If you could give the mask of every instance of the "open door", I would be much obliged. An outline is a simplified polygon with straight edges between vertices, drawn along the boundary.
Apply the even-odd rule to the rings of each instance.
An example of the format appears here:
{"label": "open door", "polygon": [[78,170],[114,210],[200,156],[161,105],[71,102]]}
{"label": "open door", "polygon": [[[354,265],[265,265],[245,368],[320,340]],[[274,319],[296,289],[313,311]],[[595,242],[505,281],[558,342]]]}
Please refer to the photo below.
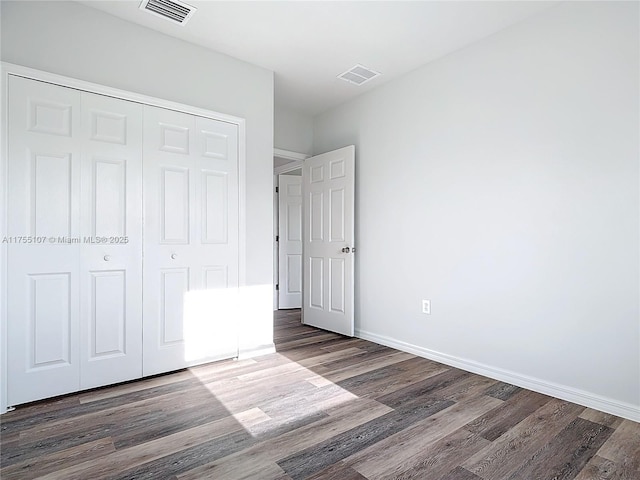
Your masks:
{"label": "open door", "polygon": [[304,259],[303,322],[309,325],[349,336],[354,335],[354,255],[355,251],[354,226],[355,162],[355,146],[349,146],[307,159],[303,164]]}

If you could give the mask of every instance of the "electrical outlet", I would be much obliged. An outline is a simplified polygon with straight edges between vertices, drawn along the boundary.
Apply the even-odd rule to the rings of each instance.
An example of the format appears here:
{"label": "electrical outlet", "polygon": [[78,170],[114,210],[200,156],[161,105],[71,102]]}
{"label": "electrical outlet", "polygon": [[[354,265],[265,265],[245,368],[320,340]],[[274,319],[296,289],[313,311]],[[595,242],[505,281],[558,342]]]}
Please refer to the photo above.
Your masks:
{"label": "electrical outlet", "polygon": [[428,315],[432,314],[431,313],[431,307],[430,300],[427,300],[423,299],[422,302],[422,313]]}

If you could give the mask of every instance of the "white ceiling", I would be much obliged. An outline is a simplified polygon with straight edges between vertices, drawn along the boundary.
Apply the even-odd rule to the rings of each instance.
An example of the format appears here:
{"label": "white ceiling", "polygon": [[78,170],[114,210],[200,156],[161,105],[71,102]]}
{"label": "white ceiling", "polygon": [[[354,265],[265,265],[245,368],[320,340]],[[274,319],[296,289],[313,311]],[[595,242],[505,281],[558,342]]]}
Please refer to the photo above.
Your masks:
{"label": "white ceiling", "polygon": [[[199,9],[186,25],[181,26],[139,10],[139,0],[109,1],[86,0],[82,3],[130,21],[263,67],[275,72],[275,99],[276,105],[303,113],[315,115],[419,67],[550,7],[557,2],[533,1],[261,1],[255,2],[186,0]],[[336,76],[358,63],[384,74],[361,87],[339,80]]]}

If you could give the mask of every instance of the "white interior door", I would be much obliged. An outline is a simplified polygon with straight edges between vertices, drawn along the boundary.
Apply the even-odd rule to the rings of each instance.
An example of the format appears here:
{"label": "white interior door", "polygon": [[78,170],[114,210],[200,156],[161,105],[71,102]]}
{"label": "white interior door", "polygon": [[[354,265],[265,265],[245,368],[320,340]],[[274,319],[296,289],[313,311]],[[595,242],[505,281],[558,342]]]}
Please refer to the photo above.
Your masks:
{"label": "white interior door", "polygon": [[79,333],[79,243],[70,241],[79,237],[81,141],[80,92],[39,82],[11,76],[9,80],[8,169],[8,264],[7,268],[8,334],[8,405],[14,405],[79,390],[80,363],[77,347]]}
{"label": "white interior door", "polygon": [[307,159],[303,167],[304,225],[304,288],[303,323],[352,337],[354,333],[354,209],[355,183],[355,146],[349,146]]}
{"label": "white interior door", "polygon": [[279,212],[279,256],[278,305],[280,309],[301,308],[302,302],[302,177],[293,175],[279,175],[278,183]]}
{"label": "white interior door", "polygon": [[81,233],[80,264],[80,338],[81,372],[80,389],[86,389],[142,377],[142,105],[114,98],[83,92],[82,97]]}
{"label": "white interior door", "polygon": [[238,133],[236,125],[158,108],[144,106],[144,203],[145,233],[144,256],[144,376],[169,371],[208,361],[236,356],[238,351],[237,292],[238,282]]}

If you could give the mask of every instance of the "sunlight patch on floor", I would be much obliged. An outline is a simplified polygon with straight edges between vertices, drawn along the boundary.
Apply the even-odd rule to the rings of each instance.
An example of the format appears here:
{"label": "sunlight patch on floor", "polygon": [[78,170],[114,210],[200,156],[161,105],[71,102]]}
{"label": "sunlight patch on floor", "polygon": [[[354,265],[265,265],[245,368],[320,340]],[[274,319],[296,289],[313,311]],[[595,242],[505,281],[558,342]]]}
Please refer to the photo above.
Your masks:
{"label": "sunlight patch on floor", "polygon": [[[293,422],[299,423],[310,417],[323,413],[330,416],[333,411],[359,399],[359,397],[310,369],[288,358],[284,355],[277,353],[262,357],[260,361],[241,361],[231,363],[227,361],[211,365],[211,368],[195,368],[190,371],[213,396],[216,400],[222,404],[251,435],[257,436],[257,431],[261,435]],[[308,388],[317,389],[313,393],[313,408],[293,403],[291,395],[285,394],[281,397],[282,409],[274,413],[275,405],[269,405],[270,411],[266,413],[263,405],[247,410],[243,410],[251,391],[296,385],[308,385]],[[274,366],[268,370],[271,374],[262,369],[254,372],[245,372],[245,368],[263,362],[268,362]],[[296,402],[304,402],[305,393],[297,392],[302,398]],[[238,375],[233,374],[233,365],[237,365]],[[220,373],[220,378],[216,378],[216,371]],[[325,357],[321,354],[318,358]]]}

